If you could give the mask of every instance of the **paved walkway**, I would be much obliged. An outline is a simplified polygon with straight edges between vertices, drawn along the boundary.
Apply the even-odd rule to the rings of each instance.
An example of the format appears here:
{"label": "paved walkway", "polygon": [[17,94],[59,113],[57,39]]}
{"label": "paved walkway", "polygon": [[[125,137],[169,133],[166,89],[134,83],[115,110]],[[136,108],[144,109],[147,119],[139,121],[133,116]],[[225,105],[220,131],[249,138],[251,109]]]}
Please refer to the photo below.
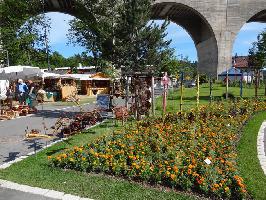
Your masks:
{"label": "paved walkway", "polygon": [[[54,141],[55,140],[38,140],[36,144],[32,142],[24,140],[25,130],[28,129],[41,129],[42,133],[48,133],[54,131],[49,127],[53,126],[57,119],[62,115],[70,117],[80,112],[80,108],[78,107],[54,106],[46,105],[38,106],[38,111],[36,114],[5,121],[0,121],[0,165],[14,160],[19,157],[24,156],[36,150],[40,149]],[[51,200],[56,198],[51,198],[40,195],[24,192],[3,187],[0,187],[0,200]],[[93,104],[82,105],[82,108],[86,111],[91,110],[96,106]],[[45,125],[49,129],[47,130],[43,129]],[[67,198],[70,199],[77,199],[75,198]]]}
{"label": "paved walkway", "polygon": [[[57,119],[61,116],[66,116],[71,117],[80,112],[80,107],[62,107],[45,105],[43,106],[39,106],[37,114],[27,116],[11,120],[4,121],[0,121],[0,165],[7,162],[11,161],[19,157],[27,155],[29,153],[39,149],[54,141],[45,139],[39,140],[35,143],[31,141],[24,140],[25,130],[38,129],[43,133],[51,133],[54,131],[51,128],[55,123]],[[91,110],[96,105],[90,104],[82,106],[84,110]],[[49,130],[44,130],[46,126]]]}

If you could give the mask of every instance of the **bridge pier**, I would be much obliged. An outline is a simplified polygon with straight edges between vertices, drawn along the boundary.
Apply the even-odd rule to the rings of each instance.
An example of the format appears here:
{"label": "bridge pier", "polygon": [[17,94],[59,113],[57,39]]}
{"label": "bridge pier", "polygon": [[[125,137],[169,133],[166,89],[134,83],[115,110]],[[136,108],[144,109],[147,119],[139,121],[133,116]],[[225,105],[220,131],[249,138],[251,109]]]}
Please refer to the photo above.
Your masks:
{"label": "bridge pier", "polygon": [[[193,0],[155,0],[152,7],[152,19],[168,19],[184,28],[189,33],[193,40],[197,50],[199,71],[214,76],[222,72],[231,67],[232,63],[232,50],[235,39],[242,26],[248,22],[266,22],[266,7],[265,0]],[[44,11],[47,12],[51,11],[67,13],[82,19],[82,16],[87,15],[85,19],[91,19],[93,18],[82,3],[84,1],[70,0],[44,0],[45,4],[45,11],[40,4],[40,13]],[[36,2],[40,0],[32,0]],[[4,0],[0,0],[1,3]]]}

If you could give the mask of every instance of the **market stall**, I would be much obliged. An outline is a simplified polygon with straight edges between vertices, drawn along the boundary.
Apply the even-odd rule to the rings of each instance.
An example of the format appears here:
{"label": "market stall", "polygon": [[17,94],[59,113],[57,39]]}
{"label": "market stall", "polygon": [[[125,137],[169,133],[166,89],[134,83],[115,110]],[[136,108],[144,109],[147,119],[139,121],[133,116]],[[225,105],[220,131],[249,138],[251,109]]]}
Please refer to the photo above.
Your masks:
{"label": "market stall", "polygon": [[93,75],[92,74],[91,77],[89,77],[81,79],[81,88],[82,94],[85,94],[89,96],[95,96],[98,94],[109,94],[110,92],[110,78],[108,78],[105,74],[101,73],[97,73]]}
{"label": "market stall", "polygon": [[43,81],[43,90],[45,91],[43,101],[48,102],[52,102],[56,101],[60,99],[61,81],[61,79],[56,77],[46,77]]}
{"label": "market stall", "polygon": [[36,100],[35,101],[36,96],[34,93],[34,88],[37,88],[37,84],[32,81],[39,81],[42,74],[42,72],[38,67],[24,66],[13,66],[2,68],[0,70],[0,99],[1,103],[0,108],[1,109],[0,116],[0,120],[6,120],[15,118],[18,116],[24,116],[36,112],[35,104]]}

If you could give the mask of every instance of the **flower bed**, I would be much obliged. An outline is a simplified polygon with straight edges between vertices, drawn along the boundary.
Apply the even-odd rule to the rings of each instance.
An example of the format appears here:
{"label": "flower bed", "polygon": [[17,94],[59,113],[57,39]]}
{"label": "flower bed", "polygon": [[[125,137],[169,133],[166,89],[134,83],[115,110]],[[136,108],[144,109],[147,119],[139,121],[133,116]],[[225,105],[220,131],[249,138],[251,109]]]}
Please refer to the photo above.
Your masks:
{"label": "flower bed", "polygon": [[146,181],[156,185],[158,183],[166,186],[188,190],[192,190],[211,195],[222,197],[232,197],[242,199],[246,194],[246,188],[242,178],[238,174],[236,159],[237,156],[235,147],[239,138],[239,131],[248,118],[256,111],[266,110],[266,102],[243,101],[235,104],[226,105],[221,104],[210,107],[202,107],[197,111],[193,110],[187,113],[181,113],[169,115],[164,119],[151,119],[140,122],[123,131],[114,133],[112,136],[98,139],[95,143],[73,148],[73,149],[49,158],[53,166],[68,169],[90,172],[102,172],[140,181]]}

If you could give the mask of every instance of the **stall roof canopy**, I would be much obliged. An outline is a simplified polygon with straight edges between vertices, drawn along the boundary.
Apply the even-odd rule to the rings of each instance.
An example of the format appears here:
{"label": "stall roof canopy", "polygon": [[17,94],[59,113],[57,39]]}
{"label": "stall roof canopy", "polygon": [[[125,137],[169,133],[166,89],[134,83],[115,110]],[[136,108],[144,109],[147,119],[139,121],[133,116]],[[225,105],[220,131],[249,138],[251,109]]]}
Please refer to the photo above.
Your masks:
{"label": "stall roof canopy", "polygon": [[99,74],[99,73],[96,74],[91,74],[93,75],[87,74],[66,74],[59,76],[63,79],[68,79],[83,80],[111,80],[105,76],[101,75],[96,75]]}
{"label": "stall roof canopy", "polygon": [[42,78],[60,78],[60,74],[45,72],[42,73]]}
{"label": "stall roof canopy", "polygon": [[92,77],[90,78],[109,78],[107,75],[101,72],[99,72],[90,76]]}
{"label": "stall roof canopy", "polygon": [[[84,69],[88,70],[89,69],[94,69],[97,67],[93,66],[84,66],[80,67],[80,66],[76,68],[79,70]],[[69,70],[72,68],[70,67],[57,67],[59,68],[55,68],[55,70]]]}
{"label": "stall roof canopy", "polygon": [[27,66],[23,66],[20,65],[16,66],[11,66],[3,68],[0,68],[0,77],[3,79],[13,80],[21,78],[22,79],[27,79],[40,76],[42,75],[42,70],[37,67]]}
{"label": "stall roof canopy", "polygon": [[[241,76],[242,74],[240,70],[236,68],[233,67],[229,69],[228,72],[228,76]],[[227,71],[225,71],[220,74],[218,75],[221,76],[226,76],[227,75]]]}

